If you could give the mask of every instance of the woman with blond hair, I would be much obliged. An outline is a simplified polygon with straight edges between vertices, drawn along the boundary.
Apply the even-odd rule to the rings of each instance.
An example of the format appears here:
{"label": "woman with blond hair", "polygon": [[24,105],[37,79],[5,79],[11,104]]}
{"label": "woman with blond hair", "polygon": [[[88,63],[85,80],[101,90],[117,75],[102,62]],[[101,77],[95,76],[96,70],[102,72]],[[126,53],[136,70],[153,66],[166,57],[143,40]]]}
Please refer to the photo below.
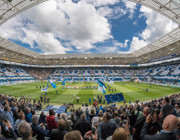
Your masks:
{"label": "woman with blond hair", "polygon": [[128,140],[128,136],[124,128],[117,128],[114,132],[112,136],[112,140]]}

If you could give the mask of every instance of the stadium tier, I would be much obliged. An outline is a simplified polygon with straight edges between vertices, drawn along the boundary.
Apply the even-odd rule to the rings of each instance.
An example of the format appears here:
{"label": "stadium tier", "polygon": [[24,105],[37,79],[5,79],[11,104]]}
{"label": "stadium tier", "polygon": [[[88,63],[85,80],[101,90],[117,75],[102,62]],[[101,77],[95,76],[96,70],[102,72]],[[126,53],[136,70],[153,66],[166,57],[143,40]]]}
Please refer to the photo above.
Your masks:
{"label": "stadium tier", "polygon": [[141,81],[142,82],[149,82],[161,84],[168,84],[180,86],[180,64],[176,62],[177,63],[171,64],[167,64],[155,65],[147,67],[128,67],[130,68],[124,67],[103,67],[99,68],[93,67],[85,67],[87,68],[80,67],[58,68],[37,68],[17,66],[11,65],[7,65],[1,64],[0,67],[0,81],[1,85],[8,84],[12,84],[26,82],[33,82],[37,80],[43,80],[52,79],[56,81],[60,80],[60,77],[66,78],[70,81],[95,81],[99,79],[103,76],[105,76],[109,78],[109,80],[114,81],[129,81],[137,79]]}
{"label": "stadium tier", "polygon": [[0,65],[0,85],[4,85],[15,84],[27,82],[34,82],[35,80],[34,76],[33,78],[29,73],[28,74],[24,68],[11,65]]}

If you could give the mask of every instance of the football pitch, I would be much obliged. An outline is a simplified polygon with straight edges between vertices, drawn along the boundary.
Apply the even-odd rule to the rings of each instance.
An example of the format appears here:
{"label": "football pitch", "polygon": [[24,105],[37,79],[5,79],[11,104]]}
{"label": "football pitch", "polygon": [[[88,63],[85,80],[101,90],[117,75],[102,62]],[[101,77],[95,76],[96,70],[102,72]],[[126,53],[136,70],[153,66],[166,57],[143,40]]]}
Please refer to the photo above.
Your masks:
{"label": "football pitch", "polygon": [[[49,87],[47,91],[47,95],[50,99],[50,104],[56,104],[61,105],[64,103],[71,103],[76,104],[89,103],[89,98],[93,99],[95,95],[96,99],[98,95],[103,97],[103,93],[102,93],[96,89],[92,89],[92,88],[88,89],[84,89],[81,87],[93,87],[93,86],[97,87],[98,85],[97,83],[93,82],[76,82],[72,83],[66,82],[65,88],[64,89],[60,82],[56,82],[57,88],[53,89],[49,83]],[[138,100],[143,101],[154,99],[159,97],[163,97],[168,95],[180,92],[180,88],[177,88],[168,86],[164,86],[156,85],[152,84],[150,89],[150,85],[145,83],[140,83],[136,84],[133,82],[125,82],[124,84],[121,82],[115,82],[114,84],[110,84],[112,90],[113,87],[113,92],[107,88],[106,90],[106,94],[119,93],[123,93],[124,97],[127,102],[132,101],[130,102],[134,102]],[[5,86],[0,86],[0,94],[6,94],[11,95],[17,97],[24,95],[27,97],[31,97],[31,99],[41,100],[40,99],[40,95],[46,95],[44,94],[46,93],[41,91],[42,88],[47,86],[47,82],[43,81],[45,82],[38,82],[22,84]],[[73,87],[79,87],[79,89],[67,89],[66,86]],[[77,101],[75,97],[79,97],[79,103],[77,103]],[[148,87],[148,93],[146,90]],[[41,90],[40,88],[41,85]],[[116,88],[116,93],[115,91]]]}

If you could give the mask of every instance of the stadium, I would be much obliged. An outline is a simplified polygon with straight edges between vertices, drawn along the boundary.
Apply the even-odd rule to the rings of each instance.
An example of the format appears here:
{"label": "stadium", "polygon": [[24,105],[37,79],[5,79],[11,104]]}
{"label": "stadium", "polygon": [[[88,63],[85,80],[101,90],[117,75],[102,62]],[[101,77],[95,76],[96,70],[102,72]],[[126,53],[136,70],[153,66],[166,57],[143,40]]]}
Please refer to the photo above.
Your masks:
{"label": "stadium", "polygon": [[[134,140],[142,140],[146,139],[146,134],[141,130],[145,120],[140,128],[135,119],[149,116],[151,109],[151,119],[156,109],[157,118],[160,124],[165,121],[170,113],[179,118],[180,114],[180,20],[180,0],[128,0],[151,9],[171,20],[178,25],[175,29],[142,48],[126,53],[72,53],[62,54],[58,53],[52,54],[39,53],[20,45],[21,43],[17,43],[11,39],[7,39],[4,37],[0,37],[0,109],[0,121],[2,125],[2,135],[7,138],[11,138],[15,139],[20,136],[23,139],[30,139],[35,136],[37,140],[52,139],[57,139],[57,137],[53,137],[53,129],[66,130],[61,139],[70,140],[70,137],[65,138],[69,131],[73,132],[87,139],[105,139],[112,136],[112,140],[116,140],[114,134],[123,132],[117,131],[114,128],[122,127],[126,129],[122,130]],[[6,23],[14,17],[36,6],[46,2],[48,0],[0,0],[0,26]],[[112,123],[113,128],[104,127],[102,123],[108,123],[110,119],[114,119],[117,124]],[[27,131],[33,129],[32,134],[26,132],[21,132],[21,127],[30,127]],[[5,126],[7,121],[8,128],[12,134],[8,135]],[[171,114],[167,123],[171,123],[174,121]],[[155,132],[150,134],[154,135],[161,130],[154,127]],[[171,109],[164,107],[165,102],[169,105]],[[23,115],[26,123],[21,125]],[[60,123],[65,123],[66,128],[59,128],[64,125]],[[176,135],[176,140],[180,137],[178,132]],[[11,110],[13,115],[6,114]],[[87,120],[83,125],[79,122]],[[37,129],[40,125],[44,130]],[[175,140],[174,135],[169,137]],[[54,112],[58,114],[54,118]],[[79,133],[71,130],[79,130]],[[166,113],[162,110],[166,108]],[[177,120],[175,124],[180,124]],[[180,127],[176,130],[179,132]],[[175,128],[173,125],[173,132]],[[25,133],[29,134],[28,137]],[[94,134],[96,138],[93,138]]]}
{"label": "stadium", "polygon": [[[1,59],[1,75],[0,79],[1,85],[1,93],[19,96],[24,94],[38,100],[40,95],[46,92],[42,93],[40,88],[46,87],[49,79],[57,84],[57,88],[50,87],[47,92],[47,93],[50,98],[50,103],[60,103],[58,104],[67,103],[84,104],[89,102],[89,98],[93,99],[94,97],[99,95],[103,96],[103,94],[97,90],[97,80],[102,79],[110,89],[106,89],[108,94],[113,93],[113,88],[118,93],[123,93],[127,102],[131,101],[134,102],[138,100],[143,101],[154,99],[154,98],[166,96],[178,92],[180,83],[180,29],[178,27],[166,35],[143,48],[128,54],[103,53],[99,54],[53,54],[46,55],[37,53],[14,43],[13,42],[1,37],[0,41]],[[20,1],[1,1],[1,9],[6,9],[1,12],[0,17],[1,17],[0,24],[2,24],[16,15],[25,10],[41,3],[45,1]],[[178,6],[179,8],[179,3],[175,1],[164,2],[146,1],[132,1],[139,3],[152,9],[169,18],[178,24],[180,23],[179,13]],[[67,80],[66,86],[61,84],[64,78]],[[76,88],[76,90],[66,88],[68,86]],[[150,90],[150,84],[152,84],[154,89]],[[76,97],[80,98],[79,102],[76,101]],[[92,87],[96,89],[86,89]],[[149,95],[145,94],[148,90]],[[134,83],[138,81],[139,85]]]}

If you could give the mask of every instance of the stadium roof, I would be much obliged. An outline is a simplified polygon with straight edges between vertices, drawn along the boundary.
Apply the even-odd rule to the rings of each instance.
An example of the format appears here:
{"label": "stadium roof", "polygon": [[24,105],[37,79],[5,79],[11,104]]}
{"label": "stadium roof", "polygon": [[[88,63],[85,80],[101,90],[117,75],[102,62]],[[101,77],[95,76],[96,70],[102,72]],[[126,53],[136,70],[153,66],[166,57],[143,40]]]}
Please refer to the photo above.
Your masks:
{"label": "stadium roof", "polygon": [[[39,54],[28,49],[22,47],[12,42],[1,37],[0,38],[0,47],[17,53],[36,58],[46,59],[61,58],[82,58],[86,59],[88,57],[92,58],[96,57],[100,58],[103,57],[103,58],[107,57],[111,59],[111,58],[116,57],[138,57],[152,52],[163,48],[174,43],[175,43],[180,40],[180,26],[179,27],[156,41],[149,45],[130,54],[65,54],[49,55],[45,55]],[[141,4],[142,5],[152,9],[165,16],[180,25],[180,4],[180,0],[128,0],[130,1]],[[16,15],[30,8],[46,1],[48,0],[1,0],[0,3],[0,25],[1,25]],[[0,53],[4,53],[5,52],[0,52]],[[177,48],[179,47],[178,45]]]}

